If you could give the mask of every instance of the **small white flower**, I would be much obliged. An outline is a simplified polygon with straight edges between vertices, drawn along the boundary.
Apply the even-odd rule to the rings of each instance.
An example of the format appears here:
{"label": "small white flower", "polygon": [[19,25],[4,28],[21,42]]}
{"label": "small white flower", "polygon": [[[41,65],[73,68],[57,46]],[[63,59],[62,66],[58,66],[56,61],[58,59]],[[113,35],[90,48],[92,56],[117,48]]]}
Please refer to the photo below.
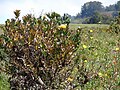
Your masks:
{"label": "small white flower", "polygon": [[59,45],[61,43],[59,42],[55,42]]}

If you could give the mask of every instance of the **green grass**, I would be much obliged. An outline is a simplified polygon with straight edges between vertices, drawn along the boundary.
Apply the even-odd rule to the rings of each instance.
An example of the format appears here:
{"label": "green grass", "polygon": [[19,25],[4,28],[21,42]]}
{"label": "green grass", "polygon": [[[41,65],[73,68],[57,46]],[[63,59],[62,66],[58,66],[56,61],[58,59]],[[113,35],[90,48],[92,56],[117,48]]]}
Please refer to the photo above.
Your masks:
{"label": "green grass", "polygon": [[7,75],[4,73],[0,73],[0,90],[10,90],[9,86],[10,88],[10,86],[8,82],[8,75]]}
{"label": "green grass", "polygon": [[92,28],[96,29],[101,28],[108,28],[109,26],[110,25],[102,24],[70,24],[70,29],[75,29],[75,31],[78,27],[85,28]]}
{"label": "green grass", "polygon": [[[84,63],[84,69],[86,69],[87,75],[87,76],[92,78],[90,80],[87,84],[86,83],[84,87],[79,87],[79,86],[75,89],[82,90],[80,89],[89,90],[108,90],[106,89],[113,90],[119,90],[120,86],[120,50],[116,50],[119,49],[120,49],[120,35],[118,34],[107,32],[106,32],[108,29],[108,25],[91,25],[73,24],[72,23],[71,28],[73,28],[73,29],[79,26],[83,28],[81,32],[81,43],[80,43],[76,52],[79,57],[78,61],[79,59],[78,65],[82,65],[80,64]],[[75,73],[79,76],[79,72]],[[75,79],[74,83],[76,83],[77,79],[76,79]],[[86,47],[85,49],[83,46],[84,44]],[[91,29],[94,32],[90,32]],[[74,77],[76,78],[76,76]]]}

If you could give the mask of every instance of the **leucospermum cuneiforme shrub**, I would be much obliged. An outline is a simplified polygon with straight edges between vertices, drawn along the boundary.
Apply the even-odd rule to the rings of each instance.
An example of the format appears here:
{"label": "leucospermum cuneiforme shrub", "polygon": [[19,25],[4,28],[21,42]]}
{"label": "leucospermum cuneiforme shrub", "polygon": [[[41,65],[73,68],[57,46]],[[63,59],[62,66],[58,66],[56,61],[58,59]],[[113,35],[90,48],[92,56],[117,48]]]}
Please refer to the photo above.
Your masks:
{"label": "leucospermum cuneiforme shrub", "polygon": [[119,13],[119,17],[118,15],[112,23],[111,23],[110,27],[110,31],[117,34],[120,32],[120,11]]}
{"label": "leucospermum cuneiforme shrub", "polygon": [[10,58],[10,67],[9,65],[11,76],[10,81],[11,89],[19,89],[23,90],[36,89],[55,89],[59,87],[62,87],[61,84],[68,76],[66,73],[68,73],[67,70],[64,74],[59,72],[63,69],[63,73],[65,69],[65,67],[70,65],[72,60],[71,57],[75,49],[73,41],[69,38],[71,34],[68,29],[70,21],[68,17],[65,15],[62,17],[58,14],[54,12],[53,13],[49,13],[44,16],[40,16],[39,18],[34,17],[34,15],[29,14],[23,17],[22,16],[22,20],[19,19],[20,14],[20,10],[17,10],[13,13],[15,14],[15,18],[11,19],[7,19],[4,30],[4,37],[8,38],[4,42],[4,46]]}

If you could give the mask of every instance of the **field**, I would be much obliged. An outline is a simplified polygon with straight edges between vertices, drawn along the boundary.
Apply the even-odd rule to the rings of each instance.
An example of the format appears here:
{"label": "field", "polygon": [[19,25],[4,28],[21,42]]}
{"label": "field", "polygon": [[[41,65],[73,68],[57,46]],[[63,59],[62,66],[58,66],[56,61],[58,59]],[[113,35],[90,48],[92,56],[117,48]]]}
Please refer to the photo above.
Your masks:
{"label": "field", "polygon": [[[83,25],[76,24],[74,25],[69,26],[74,29],[75,28],[80,26],[82,28],[83,32],[81,37],[81,41],[80,48],[78,50],[79,55],[80,53],[80,58],[84,58],[83,59],[85,63],[85,67],[88,72],[93,72],[98,74],[99,76],[100,77],[93,80],[90,81],[92,82],[87,83],[86,88],[85,90],[119,90],[120,86],[120,69],[119,71],[120,65],[120,49],[119,51],[120,45],[120,38],[119,34],[112,33],[108,32],[107,31],[109,27],[108,25]],[[82,48],[83,46],[84,50],[82,50]]]}
{"label": "field", "polygon": [[[73,72],[71,76],[73,77],[68,79],[70,80],[69,81],[74,83],[74,84],[78,85],[74,90],[120,90],[120,35],[108,31],[109,26],[107,25],[100,25],[94,24],[90,25],[86,24],[70,24],[70,30],[75,30],[79,27],[80,27],[81,33],[81,37],[80,42],[78,48],[75,53],[76,53],[76,58],[78,58],[77,64],[74,68],[72,72]],[[84,71],[87,76],[89,79],[89,81],[83,86],[85,87],[80,87],[79,84],[79,80],[82,80],[83,78],[79,76],[79,70],[78,70],[77,66],[78,66],[82,67],[83,64],[83,70],[80,71]],[[7,82],[7,78],[1,72],[0,79],[0,90],[8,90],[9,85]]]}
{"label": "field", "polygon": [[92,28],[96,29],[101,28],[108,28],[109,26],[110,25],[100,24],[70,24],[70,29],[74,29],[72,30],[76,29],[75,30],[80,27],[83,28]]}

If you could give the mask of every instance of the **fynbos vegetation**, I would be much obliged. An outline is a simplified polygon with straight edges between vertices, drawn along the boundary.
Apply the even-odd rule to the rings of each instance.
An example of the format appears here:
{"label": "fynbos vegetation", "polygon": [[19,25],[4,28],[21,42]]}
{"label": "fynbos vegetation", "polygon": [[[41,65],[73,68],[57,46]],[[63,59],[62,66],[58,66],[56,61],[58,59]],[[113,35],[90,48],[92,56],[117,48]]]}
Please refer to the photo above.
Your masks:
{"label": "fynbos vegetation", "polygon": [[[70,20],[67,15],[61,16],[54,12],[46,14],[37,18],[31,14],[24,16],[21,21],[19,17],[20,15],[20,10],[16,10],[14,13],[16,18],[11,19],[7,19],[3,28],[4,32],[0,38],[0,63],[2,63],[0,66],[0,71],[5,72],[9,75],[10,90],[119,90],[120,86],[120,47],[119,22],[120,24],[119,16],[116,20],[111,26],[111,28],[104,27],[100,24],[96,27],[86,27],[82,28],[80,27],[76,30],[71,30],[69,27]],[[1,74],[0,78],[3,77],[4,74]],[[0,79],[0,81],[6,81],[4,79]],[[1,89],[3,89],[4,85],[2,87]],[[8,86],[5,88],[8,88],[9,84]],[[117,34],[113,33],[116,32]],[[112,32],[107,32],[110,31]]]}
{"label": "fynbos vegetation", "polygon": [[[23,17],[21,21],[19,18],[20,12],[21,11],[17,10],[14,13],[16,17],[13,19],[9,20],[8,18],[7,22],[6,20],[4,37],[8,38],[4,42],[4,46],[8,54],[9,54],[10,60],[9,59],[10,66],[9,66],[12,76],[10,80],[11,89],[23,89],[21,90],[28,89],[54,89],[58,89],[67,87],[67,85],[63,85],[66,83],[64,83],[66,79],[70,74],[69,69],[72,70],[72,67],[70,67],[73,61],[72,56],[75,50],[74,37],[75,35],[72,36],[72,33],[68,31],[70,22],[68,17],[65,15],[62,17],[58,14],[54,12],[53,13],[49,13],[44,16],[40,16],[40,18],[35,18],[33,15],[29,14]],[[75,37],[78,38],[79,36]]]}
{"label": "fynbos vegetation", "polygon": [[110,27],[110,29],[113,33],[114,32],[118,34],[120,31],[120,13],[119,11],[119,16],[116,17],[114,21],[114,23],[113,21]]}

